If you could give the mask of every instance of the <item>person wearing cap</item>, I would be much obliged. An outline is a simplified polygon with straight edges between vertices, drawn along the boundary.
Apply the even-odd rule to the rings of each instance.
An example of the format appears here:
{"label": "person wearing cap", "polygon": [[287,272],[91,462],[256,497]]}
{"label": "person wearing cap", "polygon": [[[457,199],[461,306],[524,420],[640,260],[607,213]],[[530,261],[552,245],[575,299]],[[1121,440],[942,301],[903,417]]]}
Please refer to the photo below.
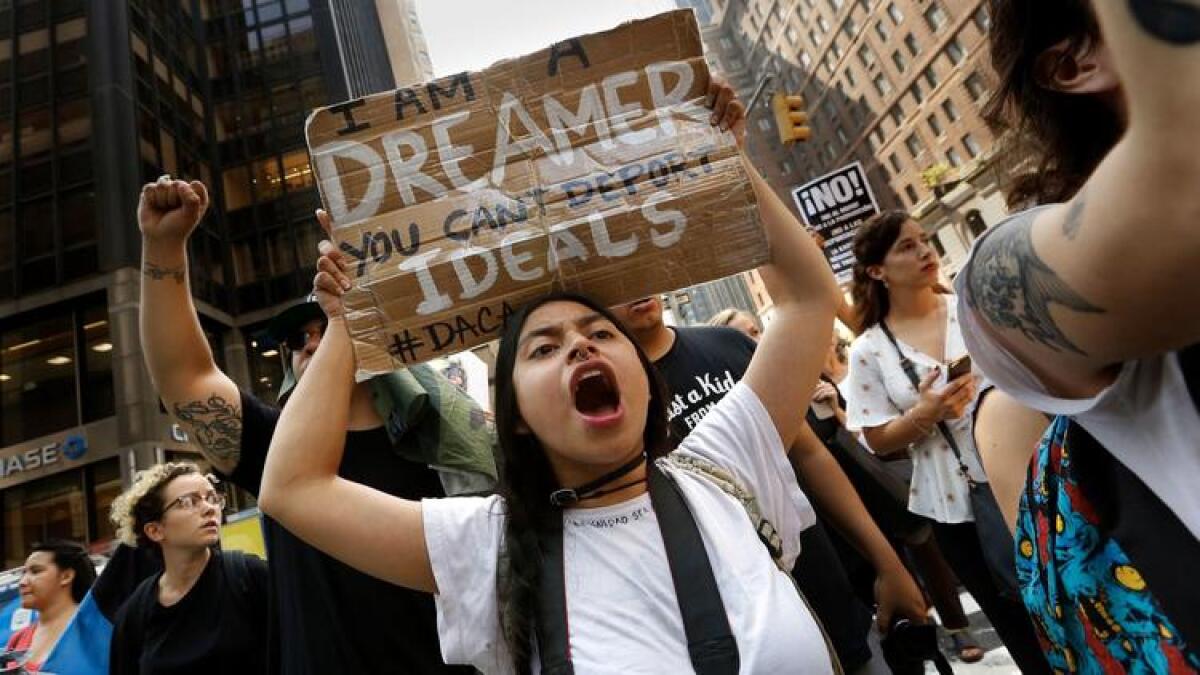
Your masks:
{"label": "person wearing cap", "polygon": [[[232,483],[257,496],[267,453],[281,410],[240,389],[216,365],[200,325],[188,284],[187,242],[210,202],[204,184],[163,178],[142,188],[138,217],[143,243],[140,329],[148,371],[165,406],[188,433],[216,471]],[[440,655],[433,598],[389,584],[353,569],[311,547],[267,516],[263,524],[270,569],[269,672],[290,675],[335,673],[466,673],[472,670],[445,666]],[[493,436],[480,410],[466,396],[429,367],[418,367],[354,384],[339,475],[371,489],[410,500],[486,491],[494,484]],[[269,330],[280,342],[285,373],[280,406],[312,360],[327,327],[324,315],[315,302],[307,298],[274,317]]]}

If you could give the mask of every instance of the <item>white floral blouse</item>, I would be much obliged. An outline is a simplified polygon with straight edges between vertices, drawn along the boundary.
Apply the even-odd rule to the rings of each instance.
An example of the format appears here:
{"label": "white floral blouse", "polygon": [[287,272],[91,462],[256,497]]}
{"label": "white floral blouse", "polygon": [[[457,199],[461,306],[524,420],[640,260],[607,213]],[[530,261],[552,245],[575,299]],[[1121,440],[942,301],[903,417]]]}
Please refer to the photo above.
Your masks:
{"label": "white floral blouse", "polygon": [[[851,345],[849,374],[843,384],[847,405],[847,427],[853,431],[880,426],[898,417],[918,403],[920,396],[902,369],[899,355],[877,324],[863,332]],[[962,475],[952,450],[935,426],[930,435],[909,446],[914,467],[908,503],[910,511],[942,523],[957,523],[973,521],[967,482]],[[987,481],[974,446],[969,415],[956,420],[947,420],[947,425],[963,454],[963,459],[973,479],[980,482]],[[953,296],[945,296],[947,322],[945,354],[948,363],[966,353],[957,317],[957,308]],[[922,379],[939,364],[936,359],[906,344],[897,336],[899,346],[913,363],[918,377]],[[945,366],[936,387],[946,385]]]}

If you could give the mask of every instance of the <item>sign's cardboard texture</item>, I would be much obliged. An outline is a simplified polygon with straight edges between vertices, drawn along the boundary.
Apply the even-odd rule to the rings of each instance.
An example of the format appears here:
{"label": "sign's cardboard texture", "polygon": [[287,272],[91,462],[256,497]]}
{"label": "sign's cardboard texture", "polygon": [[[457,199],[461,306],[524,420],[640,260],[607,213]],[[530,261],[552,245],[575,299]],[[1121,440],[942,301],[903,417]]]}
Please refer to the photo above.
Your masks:
{"label": "sign's cardboard texture", "polygon": [[853,242],[859,226],[880,211],[861,163],[856,162],[809,181],[791,192],[805,224],[824,240],[823,250],[840,285],[848,285],[852,280],[855,261]]}
{"label": "sign's cardboard texture", "polygon": [[695,18],[688,10],[668,12],[600,33],[569,40],[533,54],[422,85],[374,95],[314,111],[305,129],[320,192],[333,221],[336,244],[353,262],[354,288],[344,297],[360,378],[456,352],[498,337],[506,317],[528,301],[555,289],[583,291],[610,305],[726,276],[765,263],[769,256],[753,193],[731,135],[712,127],[704,103],[709,79]]}

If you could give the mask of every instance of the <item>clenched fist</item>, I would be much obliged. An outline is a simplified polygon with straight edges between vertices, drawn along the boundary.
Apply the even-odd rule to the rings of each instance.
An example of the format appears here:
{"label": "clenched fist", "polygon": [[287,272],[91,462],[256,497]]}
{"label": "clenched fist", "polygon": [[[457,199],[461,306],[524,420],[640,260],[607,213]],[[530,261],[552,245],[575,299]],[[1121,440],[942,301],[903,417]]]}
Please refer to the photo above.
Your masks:
{"label": "clenched fist", "polygon": [[146,184],[142,190],[138,211],[139,229],[146,240],[172,241],[186,241],[201,219],[209,205],[209,196],[203,182],[174,180],[165,174],[155,182]]}

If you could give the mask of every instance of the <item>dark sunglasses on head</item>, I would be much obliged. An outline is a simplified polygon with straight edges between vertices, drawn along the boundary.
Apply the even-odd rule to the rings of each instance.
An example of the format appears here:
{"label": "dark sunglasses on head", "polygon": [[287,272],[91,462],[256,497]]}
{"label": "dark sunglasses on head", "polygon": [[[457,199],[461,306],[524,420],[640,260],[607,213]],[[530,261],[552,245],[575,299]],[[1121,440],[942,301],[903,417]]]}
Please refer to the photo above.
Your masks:
{"label": "dark sunglasses on head", "polygon": [[[286,336],[285,343],[288,348],[294,351],[298,351],[304,349],[307,343],[313,334],[313,330],[303,329],[298,329]],[[328,325],[326,321],[321,321],[320,326],[316,333],[317,337],[322,338]]]}

